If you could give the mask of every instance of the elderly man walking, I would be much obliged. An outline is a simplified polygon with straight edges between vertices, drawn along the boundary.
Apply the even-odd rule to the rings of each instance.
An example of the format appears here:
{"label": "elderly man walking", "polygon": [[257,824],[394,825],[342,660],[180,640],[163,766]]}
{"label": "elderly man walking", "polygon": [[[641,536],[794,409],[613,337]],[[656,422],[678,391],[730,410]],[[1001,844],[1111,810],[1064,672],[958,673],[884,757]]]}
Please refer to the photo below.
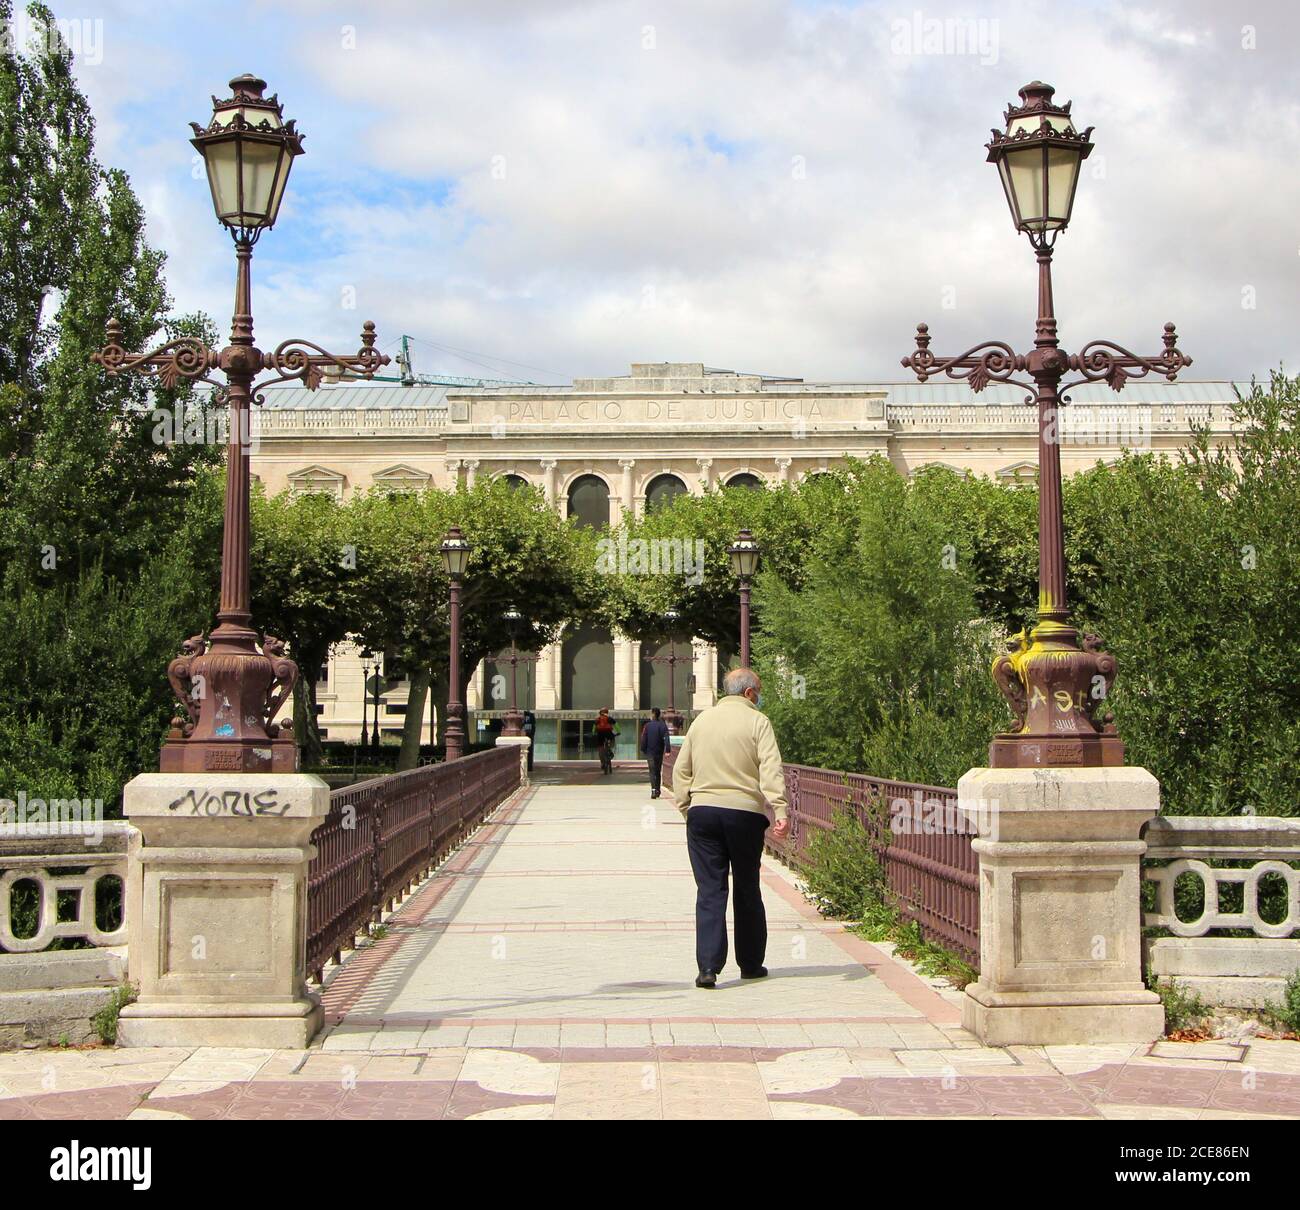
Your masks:
{"label": "elderly man walking", "polygon": [[770,803],[775,816],[774,837],[784,838],[789,828],[781,757],[771,723],[758,709],[762,691],[759,677],[747,667],[731,670],[724,679],[725,697],[698,717],[689,729],[673,769],[673,796],[686,819],[688,850],[697,888],[696,913],[697,988],[713,988],[727,958],[726,910],[729,872],[734,881],[732,896],[736,956],[742,979],[764,978],[767,928],[760,887],[760,864],[768,822],[764,807]]}

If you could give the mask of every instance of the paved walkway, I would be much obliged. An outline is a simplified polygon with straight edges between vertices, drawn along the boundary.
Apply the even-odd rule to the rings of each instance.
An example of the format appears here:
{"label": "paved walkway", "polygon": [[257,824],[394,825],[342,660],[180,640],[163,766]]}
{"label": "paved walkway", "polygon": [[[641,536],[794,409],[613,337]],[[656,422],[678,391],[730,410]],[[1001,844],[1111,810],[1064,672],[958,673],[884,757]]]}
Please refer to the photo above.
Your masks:
{"label": "paved walkway", "polygon": [[693,987],[693,896],[681,818],[667,803],[652,803],[639,775],[540,769],[533,787],[506,806],[390,919],[386,937],[351,957],[325,988],[327,1028],[310,1051],[36,1051],[0,1056],[0,1117],[493,1118],[1215,1117],[1300,1116],[1300,1043],[1277,1042],[989,1049],[959,1028],[958,998],[810,910],[785,869],[771,862],[763,870],[770,933],[767,980],[741,983],[733,963],[712,992]]}

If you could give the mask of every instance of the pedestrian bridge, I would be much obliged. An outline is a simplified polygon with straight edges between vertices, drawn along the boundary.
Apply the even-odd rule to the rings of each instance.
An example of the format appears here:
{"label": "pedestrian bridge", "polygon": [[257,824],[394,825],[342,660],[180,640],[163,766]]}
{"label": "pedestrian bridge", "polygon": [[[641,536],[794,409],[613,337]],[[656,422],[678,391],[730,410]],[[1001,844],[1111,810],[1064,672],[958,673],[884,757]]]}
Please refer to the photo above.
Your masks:
{"label": "pedestrian bridge", "polygon": [[757,1046],[940,1047],[960,1032],[955,994],[946,997],[903,966],[813,911],[782,864],[766,858],[762,877],[769,924],[768,979],[741,982],[733,959],[713,992],[694,987],[694,884],[686,850],[684,820],[666,797],[651,802],[643,771],[618,771],[611,777],[569,765],[537,769],[532,785],[499,810],[388,919],[384,937],[346,962],[325,984],[326,1050],[429,1046]]}
{"label": "pedestrian bridge", "polygon": [[[335,791],[328,818],[315,830],[308,888],[307,967],[323,976],[324,1026],[306,1049],[245,1041],[15,1051],[0,1055],[0,1117],[343,1119],[523,1118],[1222,1117],[1300,1115],[1300,1074],[1292,1042],[1265,1040],[992,1047],[959,1025],[959,995],[812,910],[785,864],[765,857],[762,878],[769,922],[768,979],[742,983],[733,964],[712,991],[694,988],[693,886],[681,817],[667,800],[650,801],[642,767],[603,778],[593,765],[540,766],[523,787],[516,752],[500,749]],[[39,882],[50,901],[74,877],[83,914],[95,880],[125,873],[129,824],[110,826],[100,850],[87,855],[82,841],[12,841],[0,854],[13,877]],[[898,878],[934,877],[926,914],[934,929],[963,930],[961,863],[943,861],[943,834],[897,845]],[[823,818],[832,787],[840,800],[898,786],[787,765],[796,828]],[[31,937],[18,939],[0,911],[10,977],[28,955],[45,970],[48,918]],[[121,945],[118,933],[96,936],[93,918],[58,924],[108,946]],[[1177,853],[1179,821],[1165,820],[1161,852]],[[1204,849],[1212,832],[1199,820],[1196,843]],[[29,1005],[35,992],[0,993]],[[86,873],[68,875],[73,850]]]}

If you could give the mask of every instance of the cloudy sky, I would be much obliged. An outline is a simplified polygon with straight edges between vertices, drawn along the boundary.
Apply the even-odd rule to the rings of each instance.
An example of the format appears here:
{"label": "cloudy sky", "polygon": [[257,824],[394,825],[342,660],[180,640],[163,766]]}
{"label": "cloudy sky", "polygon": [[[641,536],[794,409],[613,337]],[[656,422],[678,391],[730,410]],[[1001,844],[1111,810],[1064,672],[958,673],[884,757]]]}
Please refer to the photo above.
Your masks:
{"label": "cloudy sky", "polygon": [[361,319],[374,318],[385,348],[411,334],[417,370],[551,381],[626,371],[630,361],[672,360],[815,379],[899,381],[917,320],[929,321],[937,352],[956,352],[985,337],[1030,345],[1035,301],[1032,253],[1015,232],[983,144],[1021,85],[1036,76],[1054,84],[1081,124],[1096,127],[1071,226],[1057,246],[1056,299],[1067,349],[1101,336],[1153,353],[1164,321],[1175,320],[1195,378],[1242,377],[1300,363],[1300,94],[1293,75],[1300,9],[1292,0],[1196,0],[1155,4],[994,0],[914,4],[807,0],[297,0],[218,4],[52,0],[84,45],[77,71],[97,115],[100,159],[128,170],[149,214],[150,239],[166,251],[175,306],[228,319],[234,260],[194,163],[187,121],[210,116],[210,95],[245,70],[265,77],[307,136],[278,226],[257,246],[253,302],[263,348],[294,335],[354,348]]}

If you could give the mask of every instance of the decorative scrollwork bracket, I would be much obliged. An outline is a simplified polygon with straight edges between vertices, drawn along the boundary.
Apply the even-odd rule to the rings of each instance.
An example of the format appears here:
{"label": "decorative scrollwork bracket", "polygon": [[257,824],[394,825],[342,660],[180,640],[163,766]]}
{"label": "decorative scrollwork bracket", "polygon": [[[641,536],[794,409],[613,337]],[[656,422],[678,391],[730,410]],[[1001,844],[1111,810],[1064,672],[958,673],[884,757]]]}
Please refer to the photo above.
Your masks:
{"label": "decorative scrollwork bracket", "polygon": [[[1069,368],[1081,376],[1061,385],[1062,391],[1085,383],[1103,381],[1118,393],[1132,380],[1139,380],[1154,375],[1173,381],[1181,370],[1192,364],[1192,359],[1178,349],[1175,325],[1171,322],[1164,325],[1162,353],[1151,356],[1137,355],[1111,341],[1099,340],[1088,342],[1079,353],[1069,356]],[[1069,399],[1063,396],[1063,403]]]}
{"label": "decorative scrollwork bracket", "polygon": [[263,402],[262,389],[276,382],[298,380],[309,390],[316,390],[322,381],[324,368],[333,366],[342,371],[368,377],[390,362],[390,358],[375,349],[376,332],[373,321],[366,321],[363,325],[360,348],[355,355],[338,355],[330,353],[312,342],[296,338],[282,342],[274,351],[263,358],[264,369],[278,371],[276,376],[256,385],[253,397],[259,404]]}
{"label": "decorative scrollwork bracket", "polygon": [[[927,324],[919,323],[915,337],[917,350],[900,361],[902,366],[913,371],[922,384],[932,377],[943,375],[951,379],[967,383],[972,391],[978,394],[992,383],[1006,383],[1034,390],[1033,382],[1014,376],[1026,370],[1025,358],[1019,355],[1005,342],[985,341],[954,357],[940,357],[929,350],[930,338]],[[1025,402],[1033,402],[1032,394]]]}
{"label": "decorative scrollwork bracket", "polygon": [[101,365],[107,373],[112,375],[135,370],[154,378],[166,389],[174,388],[183,380],[199,380],[214,381],[207,376],[220,365],[220,354],[195,337],[181,337],[168,342],[147,353],[139,354],[128,352],[122,344],[123,328],[119,320],[111,318],[106,326],[107,344],[91,356],[91,360]]}

